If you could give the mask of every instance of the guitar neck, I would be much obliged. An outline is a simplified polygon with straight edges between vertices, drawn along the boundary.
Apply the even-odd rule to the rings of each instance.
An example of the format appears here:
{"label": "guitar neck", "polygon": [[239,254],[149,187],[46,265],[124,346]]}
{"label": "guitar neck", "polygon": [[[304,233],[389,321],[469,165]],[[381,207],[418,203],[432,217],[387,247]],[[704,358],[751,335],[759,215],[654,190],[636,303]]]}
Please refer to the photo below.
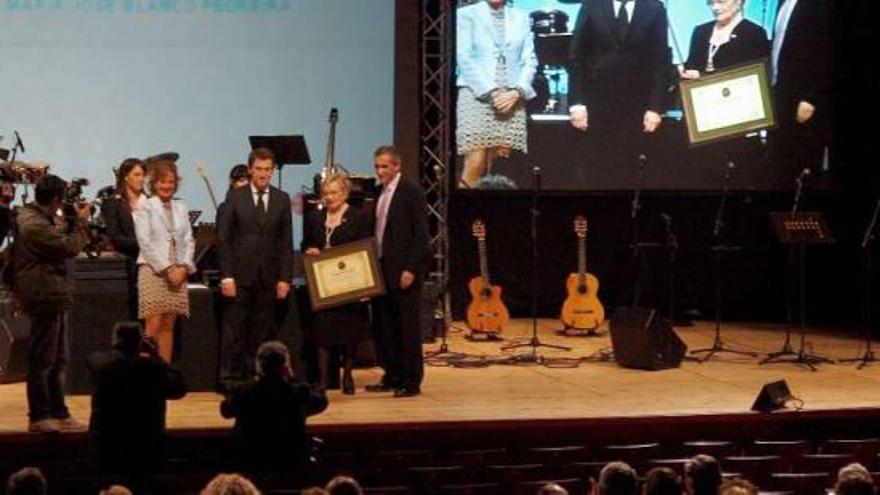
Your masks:
{"label": "guitar neck", "polygon": [[585,237],[578,237],[578,272],[579,280],[582,284],[584,280],[586,272],[586,241]]}
{"label": "guitar neck", "polygon": [[480,268],[480,272],[484,287],[485,288],[491,286],[490,281],[486,248],[486,244],[484,239],[478,239],[478,245]]}
{"label": "guitar neck", "polygon": [[216,211],[218,208],[218,204],[211,184],[206,175],[202,175],[202,178],[206,185],[211,200],[214,208]]}

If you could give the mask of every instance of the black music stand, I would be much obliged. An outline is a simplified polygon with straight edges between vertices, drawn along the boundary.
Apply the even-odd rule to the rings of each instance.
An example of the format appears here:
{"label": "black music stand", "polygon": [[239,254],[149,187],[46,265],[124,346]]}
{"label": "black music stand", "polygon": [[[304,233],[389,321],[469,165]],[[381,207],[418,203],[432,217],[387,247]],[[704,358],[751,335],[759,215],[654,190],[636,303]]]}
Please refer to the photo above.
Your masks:
{"label": "black music stand", "polygon": [[797,352],[791,347],[792,307],[792,293],[789,289],[786,338],[782,348],[779,352],[770,353],[760,364],[787,362],[804,365],[816,372],[816,365],[823,363],[835,363],[832,359],[806,352],[805,347],[806,323],[806,297],[805,258],[807,245],[830,244],[834,241],[823,215],[817,212],[771,212],[770,217],[779,242],[790,246],[789,257],[789,288],[794,286],[794,259],[797,252],[799,283],[799,320],[800,344]]}
{"label": "black music stand", "polygon": [[872,347],[873,331],[872,305],[873,301],[872,281],[873,273],[873,246],[875,238],[875,232],[880,214],[880,197],[875,204],[870,222],[866,229],[861,244],[863,264],[863,321],[866,345],[863,355],[857,358],[842,359],[841,362],[858,362],[857,370],[860,370],[873,362],[879,361],[875,355]]}
{"label": "black music stand", "polygon": [[249,136],[249,142],[252,149],[261,148],[268,148],[275,154],[275,163],[278,169],[278,187],[283,190],[282,183],[282,171],[284,165],[305,165],[312,164],[304,137],[301,135],[278,135],[274,136]]}

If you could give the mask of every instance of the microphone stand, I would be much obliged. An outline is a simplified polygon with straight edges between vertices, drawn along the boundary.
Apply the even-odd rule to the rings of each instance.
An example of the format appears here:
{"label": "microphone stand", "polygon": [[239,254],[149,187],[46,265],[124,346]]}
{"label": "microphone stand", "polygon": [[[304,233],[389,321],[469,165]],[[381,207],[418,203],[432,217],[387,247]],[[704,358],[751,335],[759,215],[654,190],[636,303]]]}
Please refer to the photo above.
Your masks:
{"label": "microphone stand", "polygon": [[668,307],[668,319],[670,323],[674,325],[675,321],[675,278],[678,244],[678,240],[673,228],[672,217],[666,213],[662,213],[661,215],[666,233],[666,237],[665,246],[667,250],[666,289],[666,295]]}
{"label": "microphone stand", "polygon": [[571,351],[571,347],[541,343],[537,335],[538,323],[537,307],[538,303],[538,255],[537,220],[540,213],[538,206],[538,200],[541,189],[541,169],[537,165],[533,167],[534,186],[532,191],[531,214],[531,262],[532,266],[531,283],[531,301],[532,335],[528,342],[515,343],[501,348],[502,351],[524,347],[531,347],[531,352],[520,357],[519,361],[539,362],[540,358],[537,353],[537,347],[543,347],[565,351]]}
{"label": "microphone stand", "polygon": [[714,277],[715,335],[713,343],[710,347],[692,350],[690,354],[707,353],[701,358],[696,358],[697,362],[702,363],[712,358],[715,354],[722,353],[736,354],[757,357],[758,353],[736,349],[726,345],[721,338],[721,318],[722,295],[724,282],[722,274],[723,254],[742,250],[741,246],[730,246],[724,243],[723,231],[724,223],[723,219],[729,190],[729,183],[734,165],[731,161],[726,168],[723,190],[714,221],[713,232],[715,243],[710,249],[714,256]]}
{"label": "microphone stand", "polygon": [[870,363],[878,361],[872,349],[873,330],[872,329],[872,282],[871,284],[873,261],[873,244],[878,217],[880,214],[880,198],[878,198],[875,204],[872,217],[866,230],[861,243],[862,255],[863,255],[864,297],[863,319],[865,327],[866,350],[862,356],[858,358],[854,358],[842,359],[841,362],[858,362],[857,370],[860,370],[865,367]]}
{"label": "microphone stand", "polygon": [[645,155],[640,155],[638,159],[639,163],[636,184],[631,205],[630,215],[631,219],[632,243],[631,245],[633,266],[635,271],[633,283],[632,306],[638,307],[641,299],[642,285],[642,280],[646,271],[646,266],[647,262],[642,252],[642,248],[655,248],[661,245],[657,243],[644,243],[640,242],[639,216],[641,209],[641,191],[643,184],[645,169],[647,163],[647,159]]}

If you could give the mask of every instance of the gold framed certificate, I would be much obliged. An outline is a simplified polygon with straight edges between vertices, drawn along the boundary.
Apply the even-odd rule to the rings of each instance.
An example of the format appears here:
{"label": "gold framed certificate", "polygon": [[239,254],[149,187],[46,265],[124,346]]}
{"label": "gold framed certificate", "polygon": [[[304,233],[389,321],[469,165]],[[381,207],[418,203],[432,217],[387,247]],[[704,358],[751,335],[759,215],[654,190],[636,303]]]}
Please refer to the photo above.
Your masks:
{"label": "gold framed certificate", "polygon": [[304,267],[311,304],[314,310],[321,310],[384,294],[385,288],[378,262],[376,245],[373,237],[349,243],[324,250],[318,255],[304,257]]}
{"label": "gold framed certificate", "polygon": [[697,79],[681,81],[679,85],[690,145],[697,145],[740,136],[775,126],[775,115],[768,80],[767,62],[762,60],[702,76]]}

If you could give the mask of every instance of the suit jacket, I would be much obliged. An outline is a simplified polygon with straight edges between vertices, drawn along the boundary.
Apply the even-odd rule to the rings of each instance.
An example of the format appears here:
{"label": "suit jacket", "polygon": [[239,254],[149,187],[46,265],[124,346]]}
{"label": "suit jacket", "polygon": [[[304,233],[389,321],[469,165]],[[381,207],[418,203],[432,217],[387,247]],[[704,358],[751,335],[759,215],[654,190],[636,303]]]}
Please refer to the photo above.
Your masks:
{"label": "suit jacket", "polygon": [[571,71],[569,101],[571,105],[585,104],[590,112],[590,123],[597,121],[597,127],[618,123],[635,126],[640,122],[646,109],[662,113],[671,62],[667,39],[667,16],[663,4],[656,0],[635,0],[634,11],[623,43],[618,39],[613,0],[584,0],[574,31],[570,48],[570,65]]}
{"label": "suit jacket", "polygon": [[[330,245],[336,246],[362,239],[373,236],[367,216],[355,207],[349,206],[343,215],[342,222],[331,234]],[[303,252],[310,248],[317,248],[321,250],[325,249],[325,235],[326,209],[311,211],[304,220],[304,229],[301,247]]]}
{"label": "suit jacket", "polygon": [[412,272],[420,282],[427,272],[430,254],[427,213],[424,195],[419,187],[405,178],[401,177],[388,208],[384,233],[383,232],[381,265],[386,286],[390,288],[399,288],[400,274],[405,270]]}
{"label": "suit jacket", "polygon": [[[459,8],[456,14],[456,61],[458,66],[457,87],[467,86],[477,96],[481,96],[498,87],[495,76],[498,59],[498,41],[492,18],[491,9],[487,2],[481,1],[474,4]],[[505,83],[507,87],[521,89],[526,99],[531,99],[536,95],[532,85],[537,66],[533,36],[528,15],[524,11],[506,6],[503,55],[507,64]]]}
{"label": "suit jacket", "polygon": [[307,449],[307,439],[305,430],[307,417],[324,411],[329,404],[326,395],[313,393],[307,384],[295,382],[293,383],[277,378],[262,377],[256,381],[234,387],[219,407],[224,418],[236,418],[233,430],[233,440],[240,457],[244,460],[258,465],[273,464],[285,464],[295,460]]}
{"label": "suit jacket", "polygon": [[829,98],[831,74],[831,51],[830,14],[827,0],[799,0],[792,13],[787,26],[777,63],[777,83],[775,88],[777,103],[777,110],[781,124],[793,123],[798,102],[807,101],[818,108],[817,116],[825,112]]}
{"label": "suit jacket", "polygon": [[147,264],[158,274],[172,265],[170,254],[173,240],[176,246],[176,264],[187,266],[188,273],[195,273],[196,269],[193,258],[195,249],[195,243],[189,218],[188,207],[181,201],[172,199],[172,215],[175,229],[171,229],[161,200],[154,196],[145,201],[142,206],[135,209],[133,213],[136,236],[140,249],[138,264]]}
{"label": "suit jacket", "polygon": [[[118,196],[115,196],[102,204],[101,213],[106,226],[107,236],[117,251],[133,259],[137,259],[139,254],[139,247],[135,230],[133,211],[127,211],[122,202],[126,200]],[[142,206],[147,199],[142,196],[138,206]]]}
{"label": "suit jacket", "polygon": [[218,254],[221,274],[222,278],[233,278],[237,285],[247,287],[261,284],[264,288],[273,287],[278,281],[290,282],[292,278],[293,253],[292,248],[292,224],[290,200],[288,195],[275,187],[269,186],[268,209],[261,222],[258,216],[250,186],[229,190],[224,202],[223,211],[218,220]]}
{"label": "suit jacket", "polygon": [[[733,30],[729,41],[718,48],[713,60],[714,69],[718,70],[769,57],[770,53],[770,47],[766,32],[762,27],[744,18]],[[708,60],[709,42],[716,22],[712,21],[696,27],[692,34],[688,58],[684,65],[688,69],[693,69],[705,73]]]}

